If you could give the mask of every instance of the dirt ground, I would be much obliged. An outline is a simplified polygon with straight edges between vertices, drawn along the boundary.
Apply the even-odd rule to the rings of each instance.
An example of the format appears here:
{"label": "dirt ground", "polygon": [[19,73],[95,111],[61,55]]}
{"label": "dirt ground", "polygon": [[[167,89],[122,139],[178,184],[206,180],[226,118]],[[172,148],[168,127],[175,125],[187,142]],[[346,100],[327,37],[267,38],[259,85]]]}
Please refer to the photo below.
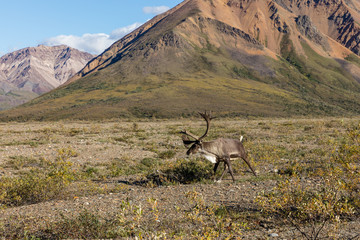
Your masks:
{"label": "dirt ground", "polygon": [[[298,161],[310,161],[317,158],[319,149],[331,148],[330,143],[346,131],[347,126],[359,123],[359,118],[346,119],[331,118],[327,119],[270,119],[238,120],[214,120],[208,139],[219,137],[239,138],[242,134],[245,140],[244,145],[259,176],[255,178],[243,163],[234,163],[236,183],[233,183],[229,174],[225,175],[225,179],[220,183],[209,181],[187,184],[174,184],[159,186],[143,183],[147,173],[136,170],[137,163],[145,159],[160,161],[163,166],[184,158],[186,150],[181,141],[180,130],[186,129],[200,135],[204,130],[204,123],[198,119],[178,121],[147,121],[67,122],[0,123],[0,177],[17,177],[37,166],[33,163],[42,159],[54,160],[59,154],[59,149],[71,149],[75,154],[69,158],[75,171],[89,173],[89,177],[75,180],[56,198],[31,204],[23,204],[19,206],[1,206],[0,215],[0,229],[5,232],[0,237],[5,239],[17,231],[34,233],[38,229],[43,229],[63,218],[74,216],[84,211],[89,211],[105,218],[117,217],[117,213],[121,212],[125,202],[142,207],[144,211],[143,218],[150,218],[147,228],[157,232],[165,232],[167,227],[176,232],[187,231],[195,231],[191,222],[183,218],[185,213],[195,205],[186,197],[189,192],[195,192],[207,205],[216,204],[236,213],[247,225],[241,231],[243,239],[302,239],[306,238],[293,226],[282,222],[274,216],[261,216],[262,209],[255,201],[258,195],[271,190],[277,185],[279,171],[293,158]],[[360,218],[342,219],[341,224],[327,223],[319,236],[328,239],[360,239]],[[113,165],[121,160],[136,169],[123,174],[114,174]],[[149,235],[145,238],[173,238],[169,235]],[[156,220],[152,219],[156,212],[151,204],[157,200]],[[303,226],[304,231],[311,231],[311,226]],[[170,157],[161,157],[167,152],[171,152]]]}

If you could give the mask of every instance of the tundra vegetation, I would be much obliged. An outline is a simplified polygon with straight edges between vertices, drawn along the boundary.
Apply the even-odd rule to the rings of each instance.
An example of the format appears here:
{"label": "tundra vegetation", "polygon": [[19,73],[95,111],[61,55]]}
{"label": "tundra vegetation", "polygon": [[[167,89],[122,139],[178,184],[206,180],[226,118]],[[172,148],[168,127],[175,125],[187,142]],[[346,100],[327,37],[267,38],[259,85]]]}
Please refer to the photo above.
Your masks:
{"label": "tundra vegetation", "polygon": [[243,135],[244,146],[248,153],[249,160],[258,173],[256,178],[242,160],[231,161],[237,182],[232,181],[230,175],[226,174],[221,184],[212,182],[213,164],[198,157],[185,158],[186,149],[183,145],[179,131],[185,128],[200,136],[205,128],[203,120],[193,119],[151,121],[139,120],[114,120],[103,122],[72,121],[13,123],[0,123],[0,239],[62,239],[67,238],[90,239],[106,238],[171,239],[265,239],[276,236],[289,239],[356,239],[360,237],[360,165],[360,118],[286,119],[214,119],[206,140],[224,137],[236,139]]}

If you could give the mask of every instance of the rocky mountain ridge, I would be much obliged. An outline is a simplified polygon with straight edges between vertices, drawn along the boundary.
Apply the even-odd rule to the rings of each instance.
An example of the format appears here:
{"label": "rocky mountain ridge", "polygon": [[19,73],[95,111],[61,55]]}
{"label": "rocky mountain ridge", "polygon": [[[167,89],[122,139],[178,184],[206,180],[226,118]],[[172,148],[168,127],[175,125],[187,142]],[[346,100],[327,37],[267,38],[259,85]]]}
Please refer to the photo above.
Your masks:
{"label": "rocky mountain ridge", "polygon": [[9,53],[0,58],[0,109],[14,106],[22,103],[51,90],[59,86],[65,82],[85,66],[86,63],[95,56],[64,45],[50,47],[50,46],[39,45],[38,47],[30,47]]}

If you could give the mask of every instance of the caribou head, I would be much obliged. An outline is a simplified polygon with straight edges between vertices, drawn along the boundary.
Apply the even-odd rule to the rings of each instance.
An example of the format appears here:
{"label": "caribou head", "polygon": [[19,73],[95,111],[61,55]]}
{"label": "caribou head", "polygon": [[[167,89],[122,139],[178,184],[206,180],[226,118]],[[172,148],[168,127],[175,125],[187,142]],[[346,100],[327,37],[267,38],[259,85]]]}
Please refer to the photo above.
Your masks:
{"label": "caribou head", "polygon": [[[187,146],[191,145],[191,146],[186,153],[188,155],[194,154],[201,153],[203,149],[203,143],[202,139],[206,137],[208,133],[210,125],[210,121],[214,118],[210,116],[211,113],[204,112],[206,113],[199,113],[205,120],[207,125],[205,133],[200,137],[198,137],[195,135],[185,130],[180,132],[180,133],[184,134],[182,137],[183,142],[185,146]],[[189,136],[195,140],[191,140],[187,137]]]}

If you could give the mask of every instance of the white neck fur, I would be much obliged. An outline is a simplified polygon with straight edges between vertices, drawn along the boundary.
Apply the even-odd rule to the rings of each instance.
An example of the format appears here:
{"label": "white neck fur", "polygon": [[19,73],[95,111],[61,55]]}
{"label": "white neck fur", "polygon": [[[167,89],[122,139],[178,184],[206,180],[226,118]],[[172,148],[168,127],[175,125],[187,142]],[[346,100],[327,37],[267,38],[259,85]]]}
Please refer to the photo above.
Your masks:
{"label": "white neck fur", "polygon": [[216,160],[216,156],[213,154],[208,152],[201,149],[199,152],[199,153],[209,161],[210,161],[210,162],[215,164],[217,162]]}

